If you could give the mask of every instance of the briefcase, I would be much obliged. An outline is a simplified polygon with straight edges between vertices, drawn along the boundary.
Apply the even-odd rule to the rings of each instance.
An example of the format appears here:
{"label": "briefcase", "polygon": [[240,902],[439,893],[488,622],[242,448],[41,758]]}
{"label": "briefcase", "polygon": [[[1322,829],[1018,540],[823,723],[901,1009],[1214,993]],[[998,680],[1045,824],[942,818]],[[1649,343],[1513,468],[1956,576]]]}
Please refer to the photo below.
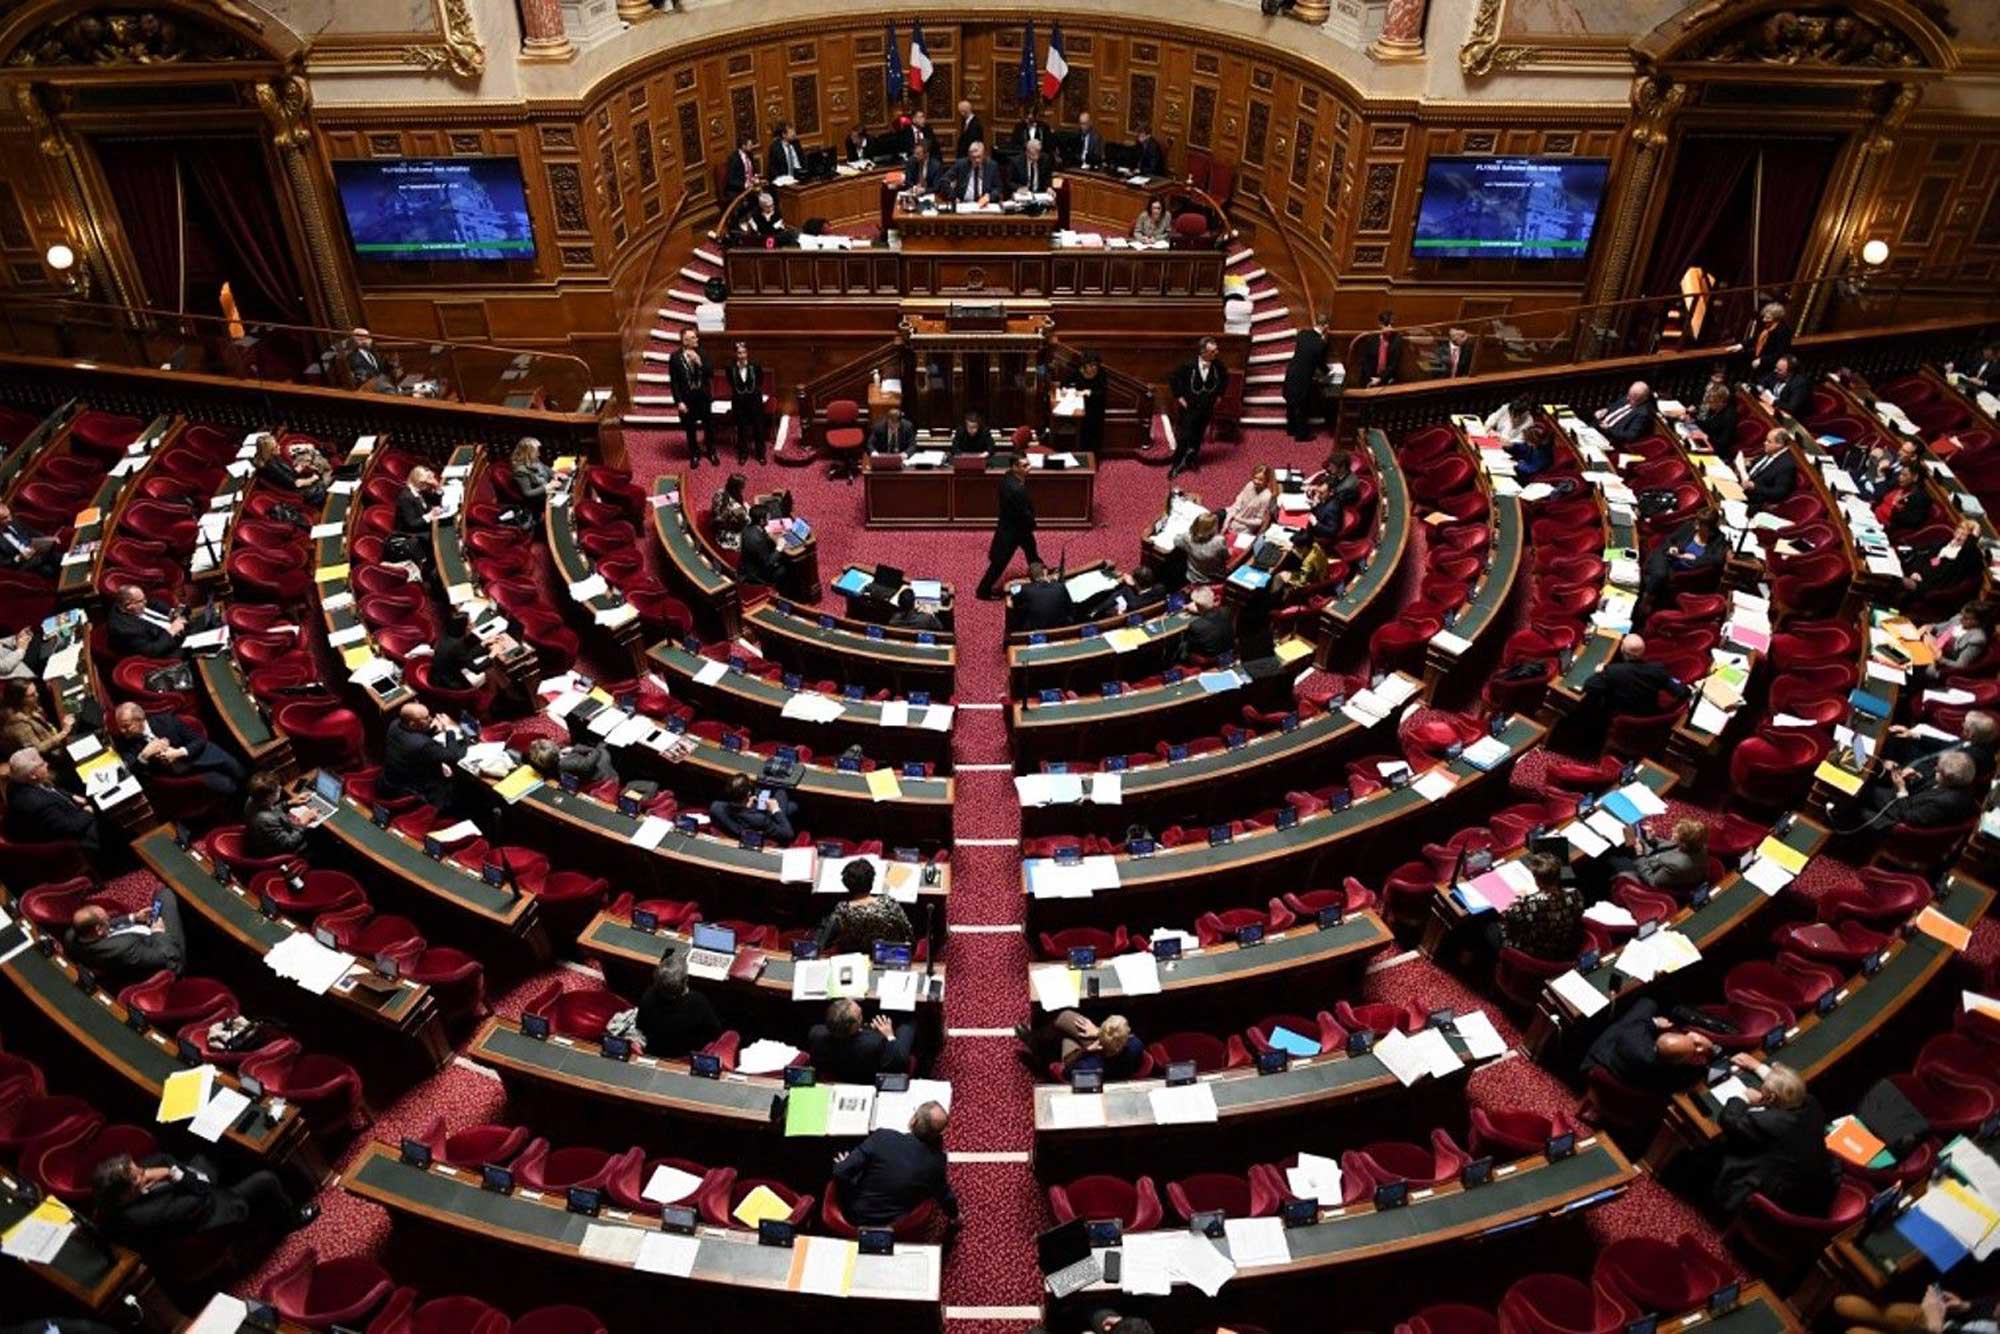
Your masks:
{"label": "briefcase", "polygon": [[1860,1101],[1856,1114],[1869,1131],[1882,1141],[1890,1153],[1900,1160],[1928,1137],[1932,1128],[1927,1119],[1895,1085],[1884,1078],[1871,1086]]}

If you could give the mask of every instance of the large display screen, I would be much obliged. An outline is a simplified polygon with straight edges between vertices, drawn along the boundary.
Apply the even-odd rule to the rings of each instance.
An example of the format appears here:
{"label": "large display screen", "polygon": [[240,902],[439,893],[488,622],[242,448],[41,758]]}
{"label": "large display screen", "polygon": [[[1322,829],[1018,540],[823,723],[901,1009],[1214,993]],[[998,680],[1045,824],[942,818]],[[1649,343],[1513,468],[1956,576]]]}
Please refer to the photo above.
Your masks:
{"label": "large display screen", "polygon": [[1416,257],[1560,260],[1581,260],[1587,255],[1610,165],[1606,159],[1510,157],[1433,157],[1428,162],[1413,246]]}
{"label": "large display screen", "polygon": [[518,159],[512,157],[336,161],[338,184],[354,251],[360,259],[393,261],[491,261],[533,259],[535,243]]}

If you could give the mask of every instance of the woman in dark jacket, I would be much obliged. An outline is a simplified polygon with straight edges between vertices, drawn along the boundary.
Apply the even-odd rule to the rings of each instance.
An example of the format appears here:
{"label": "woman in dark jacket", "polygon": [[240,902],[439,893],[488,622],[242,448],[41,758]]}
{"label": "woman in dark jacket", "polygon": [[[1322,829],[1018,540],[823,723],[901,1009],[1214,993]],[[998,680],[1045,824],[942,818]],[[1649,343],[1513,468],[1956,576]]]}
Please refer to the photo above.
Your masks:
{"label": "woman in dark jacket", "polygon": [[245,848],[250,855],[258,858],[297,854],[304,851],[307,843],[307,831],[295,822],[285,804],[282,786],[276,777],[267,771],[252,774],[246,788],[245,825]]}

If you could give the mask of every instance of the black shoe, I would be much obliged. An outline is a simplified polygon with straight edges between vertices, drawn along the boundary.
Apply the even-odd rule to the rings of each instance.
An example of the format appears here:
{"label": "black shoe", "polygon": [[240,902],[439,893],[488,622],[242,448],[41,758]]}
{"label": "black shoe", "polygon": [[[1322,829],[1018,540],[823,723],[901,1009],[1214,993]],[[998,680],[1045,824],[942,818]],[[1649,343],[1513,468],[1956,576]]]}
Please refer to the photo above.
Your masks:
{"label": "black shoe", "polygon": [[707,454],[708,462],[713,466],[720,466],[720,458],[712,448]]}
{"label": "black shoe", "polygon": [[999,600],[1001,596],[998,592],[980,587],[976,592],[976,596],[979,600],[986,601],[990,601]]}
{"label": "black shoe", "polygon": [[303,1229],[315,1221],[320,1215],[320,1207],[315,1203],[309,1202],[298,1209],[295,1219],[294,1230]]}
{"label": "black shoe", "polygon": [[1030,1044],[1032,1040],[1032,1029],[1024,1022],[1018,1022],[1013,1027],[1013,1035],[1024,1045]]}

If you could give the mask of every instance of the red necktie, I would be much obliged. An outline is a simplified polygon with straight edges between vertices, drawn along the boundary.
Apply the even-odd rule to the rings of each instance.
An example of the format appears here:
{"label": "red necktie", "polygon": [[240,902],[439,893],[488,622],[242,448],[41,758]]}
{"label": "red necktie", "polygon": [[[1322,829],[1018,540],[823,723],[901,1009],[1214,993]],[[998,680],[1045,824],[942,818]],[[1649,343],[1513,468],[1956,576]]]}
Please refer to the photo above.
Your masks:
{"label": "red necktie", "polygon": [[1390,345],[1387,335],[1379,335],[1378,340],[1378,374],[1386,372],[1389,357]]}

